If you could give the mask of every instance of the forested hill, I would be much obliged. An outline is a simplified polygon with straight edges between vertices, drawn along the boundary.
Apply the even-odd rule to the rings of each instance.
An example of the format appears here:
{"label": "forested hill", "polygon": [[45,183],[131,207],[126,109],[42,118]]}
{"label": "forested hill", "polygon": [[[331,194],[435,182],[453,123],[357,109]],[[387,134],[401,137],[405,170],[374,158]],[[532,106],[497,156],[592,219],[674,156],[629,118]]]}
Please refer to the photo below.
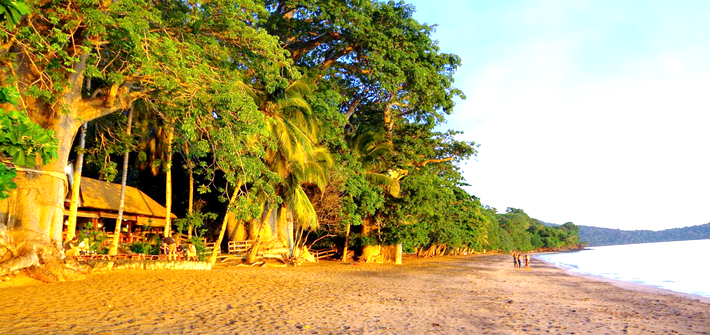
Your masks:
{"label": "forested hill", "polygon": [[657,231],[645,230],[636,230],[632,231],[615,229],[604,228],[579,225],[579,240],[588,242],[589,246],[598,246],[658,242],[690,240],[706,239],[710,239],[710,222],[708,224]]}

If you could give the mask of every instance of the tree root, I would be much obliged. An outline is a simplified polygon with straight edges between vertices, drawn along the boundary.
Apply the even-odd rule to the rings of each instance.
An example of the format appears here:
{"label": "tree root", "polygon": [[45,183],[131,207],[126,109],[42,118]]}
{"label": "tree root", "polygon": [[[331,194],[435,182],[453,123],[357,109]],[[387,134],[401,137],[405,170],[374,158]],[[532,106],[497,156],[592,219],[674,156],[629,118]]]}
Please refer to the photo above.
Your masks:
{"label": "tree root", "polygon": [[57,243],[52,241],[47,237],[29,230],[8,230],[5,225],[0,224],[0,276],[2,276],[22,270],[30,277],[45,282],[54,282],[83,279],[85,274],[91,270],[87,267],[79,265],[74,261],[65,257],[62,249]]}
{"label": "tree root", "polygon": [[11,258],[1,263],[0,264],[0,276],[6,275],[13,272],[30,267],[39,265],[39,259],[36,252],[33,247],[25,249],[30,249],[25,252]]}

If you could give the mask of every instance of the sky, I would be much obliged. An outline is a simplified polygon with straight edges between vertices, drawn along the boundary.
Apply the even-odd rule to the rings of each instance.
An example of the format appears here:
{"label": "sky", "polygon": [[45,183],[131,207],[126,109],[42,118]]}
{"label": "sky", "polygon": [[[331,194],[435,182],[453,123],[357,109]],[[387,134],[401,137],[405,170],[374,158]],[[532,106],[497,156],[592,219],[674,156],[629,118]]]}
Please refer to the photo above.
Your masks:
{"label": "sky", "polygon": [[572,222],[576,224],[629,230],[644,229],[656,230],[710,223],[710,1],[552,0],[500,1],[462,0],[405,0],[418,8],[414,19],[437,26],[434,36],[443,52],[458,54],[463,62],[455,77],[455,86],[463,90],[468,99],[459,102],[443,128],[465,131],[459,139],[480,143],[479,155],[461,165],[470,193],[480,198],[482,203],[503,212],[508,207],[521,208],[533,218],[552,223]]}

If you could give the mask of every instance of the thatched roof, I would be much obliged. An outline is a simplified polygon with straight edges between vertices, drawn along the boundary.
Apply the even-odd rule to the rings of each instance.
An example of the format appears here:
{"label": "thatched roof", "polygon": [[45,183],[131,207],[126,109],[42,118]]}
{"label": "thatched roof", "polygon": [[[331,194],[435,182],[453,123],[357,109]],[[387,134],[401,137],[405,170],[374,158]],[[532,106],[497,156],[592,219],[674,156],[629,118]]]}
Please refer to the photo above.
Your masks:
{"label": "thatched roof", "polygon": [[[80,187],[80,206],[85,209],[90,208],[117,212],[119,208],[121,185],[90,178],[82,177]],[[135,187],[126,186],[124,205],[124,214],[138,215],[164,219],[166,215],[166,208],[161,205]],[[175,214],[171,214],[171,218],[176,218]]]}

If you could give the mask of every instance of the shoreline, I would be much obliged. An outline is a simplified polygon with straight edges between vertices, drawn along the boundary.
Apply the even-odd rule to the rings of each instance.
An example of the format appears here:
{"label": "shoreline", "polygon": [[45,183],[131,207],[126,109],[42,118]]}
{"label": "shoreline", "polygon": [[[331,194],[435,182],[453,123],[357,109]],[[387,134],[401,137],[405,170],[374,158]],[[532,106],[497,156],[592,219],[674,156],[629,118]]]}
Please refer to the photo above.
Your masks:
{"label": "shoreline", "polygon": [[675,291],[651,285],[631,282],[615,279],[607,278],[599,275],[595,275],[576,272],[571,269],[559,266],[555,264],[536,257],[537,260],[545,263],[550,266],[557,268],[571,276],[578,277],[588,280],[602,282],[611,284],[621,289],[632,291],[643,292],[658,294],[672,295],[687,299],[702,301],[702,302],[710,304],[710,297],[689,293]]}
{"label": "shoreline", "polygon": [[710,334],[710,303],[663,293],[622,289],[612,283],[575,276],[542,260],[531,258],[532,272],[513,270],[507,254],[480,255],[421,258],[405,257],[403,265],[350,263],[328,261],[285,268],[232,267],[201,271],[179,270],[132,270],[91,275],[83,281],[0,288],[0,333],[23,334],[89,334],[112,333],[157,334],[419,334],[425,333],[496,334],[569,334],[573,333],[612,334],[628,333],[641,334],[661,333]]}

